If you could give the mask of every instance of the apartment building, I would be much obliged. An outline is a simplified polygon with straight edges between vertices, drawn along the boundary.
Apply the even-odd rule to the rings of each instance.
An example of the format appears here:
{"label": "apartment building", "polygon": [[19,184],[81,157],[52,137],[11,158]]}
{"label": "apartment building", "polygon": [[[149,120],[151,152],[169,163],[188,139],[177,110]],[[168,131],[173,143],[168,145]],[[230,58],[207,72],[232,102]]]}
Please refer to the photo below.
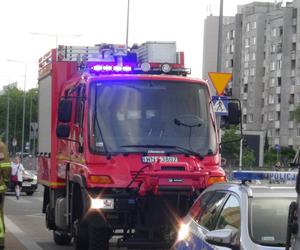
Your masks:
{"label": "apartment building", "polygon": [[[288,3],[284,6],[280,3],[271,3],[255,2],[245,5],[239,7],[237,13],[230,23],[224,23],[223,34],[223,39],[222,72],[233,72],[233,80],[231,84],[232,91],[231,92],[233,97],[238,98],[242,101],[242,109],[244,128],[245,131],[255,131],[259,132],[263,131],[267,136],[271,145],[279,144],[283,146],[292,146],[296,148],[300,147],[300,124],[293,120],[292,112],[300,103],[300,0],[295,0],[294,2]],[[207,56],[204,51],[204,61]],[[203,75],[208,74],[203,69]]]}

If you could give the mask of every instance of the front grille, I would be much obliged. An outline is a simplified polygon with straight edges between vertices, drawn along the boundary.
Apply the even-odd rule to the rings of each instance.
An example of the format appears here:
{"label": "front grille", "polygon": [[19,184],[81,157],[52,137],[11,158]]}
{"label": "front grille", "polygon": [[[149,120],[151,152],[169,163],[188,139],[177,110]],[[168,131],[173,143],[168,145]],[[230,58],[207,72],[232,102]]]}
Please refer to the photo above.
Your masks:
{"label": "front grille", "polygon": [[161,166],[161,170],[164,171],[185,171],[185,167],[183,166]]}

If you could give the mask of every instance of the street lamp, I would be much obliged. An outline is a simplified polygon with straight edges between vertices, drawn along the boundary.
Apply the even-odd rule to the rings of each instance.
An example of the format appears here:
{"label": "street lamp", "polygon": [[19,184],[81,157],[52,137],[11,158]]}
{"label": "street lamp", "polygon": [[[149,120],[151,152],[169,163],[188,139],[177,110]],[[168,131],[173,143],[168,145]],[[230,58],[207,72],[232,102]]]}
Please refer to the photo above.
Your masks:
{"label": "street lamp", "polygon": [[35,62],[24,61],[11,59],[6,59],[6,61],[18,63],[20,63],[24,64],[24,86],[23,103],[23,108],[22,125],[22,135],[21,152],[21,159],[23,158],[24,146],[24,140],[25,122],[25,115],[26,109],[25,111],[26,99],[26,87],[27,69],[27,64],[32,63],[37,63]]}
{"label": "street lamp", "polygon": [[58,42],[58,37],[82,37],[82,35],[81,34],[69,35],[59,35],[55,34],[43,33],[35,32],[31,32],[32,35],[37,35],[46,36],[55,37],[55,41],[56,43],[55,48],[57,48]]}

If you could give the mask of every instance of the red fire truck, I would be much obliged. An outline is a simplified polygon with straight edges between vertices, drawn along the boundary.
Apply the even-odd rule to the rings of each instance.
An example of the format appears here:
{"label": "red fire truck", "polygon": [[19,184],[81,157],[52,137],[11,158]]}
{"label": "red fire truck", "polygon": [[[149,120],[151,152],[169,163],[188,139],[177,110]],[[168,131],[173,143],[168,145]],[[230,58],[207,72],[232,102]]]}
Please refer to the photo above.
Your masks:
{"label": "red fire truck", "polygon": [[52,50],[39,60],[39,138],[38,161],[38,180],[44,187],[43,211],[46,215],[46,226],[53,231],[54,241],[58,244],[69,244],[73,237],[75,249],[109,249],[109,241],[112,236],[119,235],[118,246],[130,248],[170,248],[176,237],[177,220],[185,214],[195,198],[202,190],[213,183],[225,181],[226,177],[220,165],[219,140],[207,82],[186,77],[191,71],[184,66],[184,52],[177,52],[175,42],[147,42],[129,48],[124,45],[100,44],[93,47],[61,46]]}

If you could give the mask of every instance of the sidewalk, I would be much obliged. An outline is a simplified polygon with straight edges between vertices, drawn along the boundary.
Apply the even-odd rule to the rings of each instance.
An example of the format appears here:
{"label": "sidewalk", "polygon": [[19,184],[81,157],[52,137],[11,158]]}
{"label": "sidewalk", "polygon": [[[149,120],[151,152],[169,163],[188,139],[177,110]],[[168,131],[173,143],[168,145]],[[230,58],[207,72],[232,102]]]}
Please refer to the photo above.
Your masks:
{"label": "sidewalk", "polygon": [[18,241],[10,231],[6,230],[5,241],[5,248],[3,249],[8,250],[26,250],[26,248],[21,244],[22,243]]}

